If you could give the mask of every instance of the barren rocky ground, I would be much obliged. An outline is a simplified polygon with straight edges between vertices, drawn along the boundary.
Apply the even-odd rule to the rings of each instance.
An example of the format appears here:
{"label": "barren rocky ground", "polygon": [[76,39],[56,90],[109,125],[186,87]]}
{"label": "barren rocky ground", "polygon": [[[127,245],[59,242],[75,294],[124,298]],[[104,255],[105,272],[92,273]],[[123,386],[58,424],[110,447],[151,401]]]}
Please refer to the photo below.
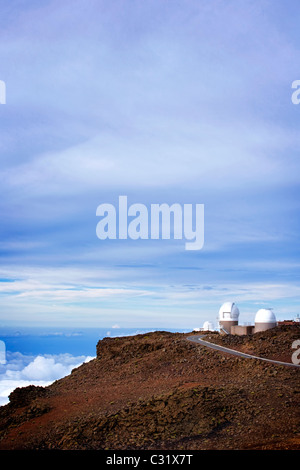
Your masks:
{"label": "barren rocky ground", "polygon": [[[271,364],[257,359],[240,358],[186,341],[187,334],[161,332],[118,338],[105,338],[97,343],[97,358],[71,371],[70,375],[44,388],[32,386],[16,389],[10,396],[10,403],[0,408],[0,449],[115,449],[173,449],[180,450],[249,449],[300,449],[299,410],[299,368]],[[277,327],[266,332],[244,337],[228,336],[207,332],[207,340],[256,355],[291,362],[292,342],[300,337],[300,325]]]}

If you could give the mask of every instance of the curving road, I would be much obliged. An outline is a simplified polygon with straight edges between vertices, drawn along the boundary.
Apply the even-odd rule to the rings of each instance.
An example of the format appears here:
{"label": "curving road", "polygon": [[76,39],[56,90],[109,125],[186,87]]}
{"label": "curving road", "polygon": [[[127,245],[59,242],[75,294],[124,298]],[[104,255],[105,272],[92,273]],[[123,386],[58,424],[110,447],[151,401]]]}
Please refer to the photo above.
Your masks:
{"label": "curving road", "polygon": [[187,340],[191,341],[197,344],[217,350],[221,352],[228,353],[241,357],[256,359],[268,362],[291,367],[300,367],[300,365],[278,361],[251,355],[231,349],[206,341],[202,339],[206,335],[193,335],[195,336],[191,336],[187,337]]}

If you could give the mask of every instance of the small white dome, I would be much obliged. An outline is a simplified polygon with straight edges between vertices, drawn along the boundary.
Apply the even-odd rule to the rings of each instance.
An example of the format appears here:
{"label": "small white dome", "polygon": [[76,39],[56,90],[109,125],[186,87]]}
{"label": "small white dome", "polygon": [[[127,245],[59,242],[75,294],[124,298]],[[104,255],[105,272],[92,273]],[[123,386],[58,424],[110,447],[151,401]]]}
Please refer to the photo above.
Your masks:
{"label": "small white dome", "polygon": [[213,324],[211,322],[207,321],[205,321],[203,325],[203,330],[206,331],[213,331],[214,329]]}
{"label": "small white dome", "polygon": [[272,310],[273,309],[260,309],[256,314],[255,319],[255,323],[276,323],[276,319],[275,315]]}
{"label": "small white dome", "polygon": [[219,320],[228,321],[237,321],[240,313],[238,308],[234,302],[225,302],[221,307],[219,311]]}

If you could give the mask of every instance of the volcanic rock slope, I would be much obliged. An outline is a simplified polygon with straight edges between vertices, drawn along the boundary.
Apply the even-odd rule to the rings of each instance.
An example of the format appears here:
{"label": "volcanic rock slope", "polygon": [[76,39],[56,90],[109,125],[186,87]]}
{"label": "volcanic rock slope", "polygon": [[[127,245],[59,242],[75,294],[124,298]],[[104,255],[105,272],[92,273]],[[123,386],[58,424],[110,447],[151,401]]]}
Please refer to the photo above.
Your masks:
{"label": "volcanic rock slope", "polygon": [[[70,375],[46,387],[31,386],[17,389],[10,394],[10,403],[0,408],[0,449],[62,449],[66,450],[123,449],[183,450],[246,449],[300,449],[299,412],[299,380],[300,368],[272,364],[256,359],[246,359],[219,352],[186,340],[188,334],[161,332],[118,338],[105,338],[97,343],[97,357],[73,370]],[[207,339],[236,349],[291,362],[293,340],[300,338],[300,326],[285,326],[247,337],[221,336],[217,333],[207,332]]]}

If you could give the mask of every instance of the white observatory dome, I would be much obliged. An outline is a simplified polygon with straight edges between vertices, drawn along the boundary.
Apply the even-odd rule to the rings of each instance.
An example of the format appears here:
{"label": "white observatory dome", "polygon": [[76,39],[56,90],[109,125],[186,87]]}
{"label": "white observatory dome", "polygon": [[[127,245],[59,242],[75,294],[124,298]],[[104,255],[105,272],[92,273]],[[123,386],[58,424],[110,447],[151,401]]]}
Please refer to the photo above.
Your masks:
{"label": "white observatory dome", "polygon": [[272,310],[273,309],[260,309],[256,314],[255,319],[255,323],[269,323],[273,324],[276,323],[276,319],[275,315]]}
{"label": "white observatory dome", "polygon": [[201,328],[205,331],[213,331],[214,329],[213,324],[211,322],[207,321],[205,321],[203,325],[203,328]]}
{"label": "white observatory dome", "polygon": [[219,322],[220,320],[227,321],[238,321],[239,313],[240,313],[238,308],[234,302],[225,302],[221,307],[219,311]]}

